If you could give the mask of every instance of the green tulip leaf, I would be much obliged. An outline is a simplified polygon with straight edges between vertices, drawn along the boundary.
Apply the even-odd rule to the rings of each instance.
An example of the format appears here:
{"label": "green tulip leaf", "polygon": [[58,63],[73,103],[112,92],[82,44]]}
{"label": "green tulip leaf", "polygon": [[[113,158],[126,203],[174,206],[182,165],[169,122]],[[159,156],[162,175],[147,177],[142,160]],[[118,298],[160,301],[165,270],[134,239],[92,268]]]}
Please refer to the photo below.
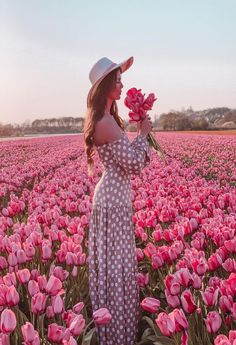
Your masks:
{"label": "green tulip leaf", "polygon": [[91,344],[93,336],[96,331],[96,328],[95,327],[93,328],[85,335],[82,345],[91,345],[92,343]]}
{"label": "green tulip leaf", "polygon": [[160,335],[162,335],[158,333],[158,330],[154,323],[152,319],[147,316],[143,316],[142,319],[143,320],[145,320],[154,332],[156,336]]}

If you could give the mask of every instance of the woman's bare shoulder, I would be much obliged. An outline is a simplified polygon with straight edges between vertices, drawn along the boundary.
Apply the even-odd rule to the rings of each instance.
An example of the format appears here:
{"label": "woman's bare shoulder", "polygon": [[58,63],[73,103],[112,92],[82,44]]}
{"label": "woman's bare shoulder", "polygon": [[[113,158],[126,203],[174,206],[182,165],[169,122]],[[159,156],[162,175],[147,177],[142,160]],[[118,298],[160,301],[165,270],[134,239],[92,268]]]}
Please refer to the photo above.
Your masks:
{"label": "woman's bare shoulder", "polygon": [[109,118],[109,117],[104,116],[100,121],[96,123],[95,128],[94,139],[95,145],[101,145],[106,143],[110,143],[119,139],[122,137],[122,130],[116,122],[113,117]]}

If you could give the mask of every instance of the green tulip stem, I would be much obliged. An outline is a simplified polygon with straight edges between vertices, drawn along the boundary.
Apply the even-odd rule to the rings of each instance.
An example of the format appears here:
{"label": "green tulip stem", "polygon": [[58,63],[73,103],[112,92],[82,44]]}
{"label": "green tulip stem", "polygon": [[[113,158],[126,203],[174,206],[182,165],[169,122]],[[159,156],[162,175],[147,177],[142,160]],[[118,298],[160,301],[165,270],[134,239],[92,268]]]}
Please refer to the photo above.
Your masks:
{"label": "green tulip stem", "polygon": [[[85,328],[83,334],[82,340],[81,344],[83,344],[85,335],[88,328],[94,321],[93,319],[92,319]],[[78,339],[77,340],[78,342]]]}

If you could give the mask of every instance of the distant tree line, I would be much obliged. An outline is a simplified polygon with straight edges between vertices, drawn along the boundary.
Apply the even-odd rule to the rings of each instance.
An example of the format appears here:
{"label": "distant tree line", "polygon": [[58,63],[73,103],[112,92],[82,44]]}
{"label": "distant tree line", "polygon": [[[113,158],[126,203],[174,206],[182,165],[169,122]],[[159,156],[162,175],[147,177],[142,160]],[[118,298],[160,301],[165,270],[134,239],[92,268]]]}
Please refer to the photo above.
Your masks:
{"label": "distant tree line", "polygon": [[16,124],[10,124],[4,125],[0,123],[0,137],[9,136],[20,136],[28,134],[52,134],[73,133],[77,133],[82,132],[84,121],[84,117],[60,117],[62,118],[41,119],[37,119],[30,123],[30,121],[25,121],[22,125]]}
{"label": "distant tree line", "polygon": [[21,131],[17,129],[16,125],[12,125],[10,124],[4,125],[0,123],[0,137],[8,137],[16,135],[20,135],[21,133]]}
{"label": "distant tree line", "polygon": [[154,122],[154,126],[158,129],[174,131],[179,130],[201,130],[220,129],[224,129],[229,128],[236,129],[236,109],[222,108],[214,108],[196,112],[192,110],[192,108],[182,111],[183,112],[173,111],[165,114],[161,114],[159,118]]}
{"label": "distant tree line", "polygon": [[[186,110],[178,111],[173,110],[167,113],[161,114],[160,117],[154,116],[153,123],[153,127],[157,130],[167,130],[171,131],[182,130],[200,130],[236,128],[236,110],[224,107],[218,108],[213,108],[200,111],[194,111],[191,107]],[[31,124],[30,121],[25,121],[22,125],[16,124],[10,124],[4,125],[0,123],[0,137],[19,136],[34,134],[81,133],[83,131],[84,117],[62,117],[58,118],[54,117],[55,118],[43,119],[35,119]],[[136,124],[131,124],[127,121],[124,121],[126,130],[131,131],[136,131]]]}
{"label": "distant tree line", "polygon": [[199,130],[208,129],[209,125],[208,121],[204,118],[192,119],[187,115],[183,113],[179,112],[169,112],[169,113],[161,115],[159,121],[159,127],[160,127],[164,130],[170,130],[174,131],[179,130]]}

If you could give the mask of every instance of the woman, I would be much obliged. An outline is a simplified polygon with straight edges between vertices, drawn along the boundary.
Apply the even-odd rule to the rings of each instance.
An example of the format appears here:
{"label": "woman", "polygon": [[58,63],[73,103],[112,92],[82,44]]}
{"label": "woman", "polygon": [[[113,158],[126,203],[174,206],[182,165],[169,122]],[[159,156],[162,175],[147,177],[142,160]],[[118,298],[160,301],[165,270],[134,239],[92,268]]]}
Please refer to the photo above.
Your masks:
{"label": "woman", "polygon": [[97,184],[94,191],[89,233],[89,290],[93,311],[105,306],[113,317],[107,326],[97,326],[97,332],[100,345],[133,345],[137,335],[140,312],[139,301],[139,289],[136,279],[138,268],[136,256],[134,229],[132,221],[132,205],[130,193],[130,174],[140,175],[141,170],[150,160],[150,149],[146,137],[152,128],[150,118],[146,118],[139,127],[138,135],[131,144],[124,130],[123,120],[119,117],[116,102],[120,97],[123,86],[120,75],[127,70],[133,63],[133,56],[119,65],[106,58],[100,59],[92,68],[89,75],[92,86],[88,94],[87,103],[88,109],[84,127],[84,136],[88,167],[88,174],[92,175],[94,166],[92,157],[96,149],[104,168],[101,178]]}

